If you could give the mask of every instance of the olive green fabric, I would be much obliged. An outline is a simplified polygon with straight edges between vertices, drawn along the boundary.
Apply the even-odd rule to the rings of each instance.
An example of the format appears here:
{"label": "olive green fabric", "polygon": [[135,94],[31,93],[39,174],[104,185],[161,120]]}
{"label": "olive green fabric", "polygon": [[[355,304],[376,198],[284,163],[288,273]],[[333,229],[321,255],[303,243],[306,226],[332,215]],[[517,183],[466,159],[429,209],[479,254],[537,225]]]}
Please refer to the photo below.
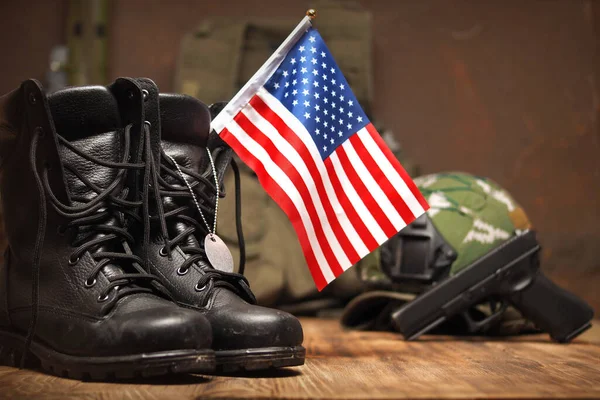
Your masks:
{"label": "olive green fabric", "polygon": [[[297,24],[302,16],[297,18],[213,17],[201,21],[195,29],[185,35],[181,42],[175,79],[175,91],[197,97],[207,104],[228,100],[246,83],[285,39]],[[324,39],[350,85],[359,102],[368,114],[372,99],[371,14],[364,10],[357,1],[325,0],[312,0],[309,5],[317,10],[318,15],[313,23]]]}
{"label": "olive green fabric", "polygon": [[235,92],[238,73],[247,25],[246,21],[229,18],[216,19],[203,21],[193,30],[182,38],[175,78],[175,90],[180,93],[187,94],[202,99],[206,104],[210,104],[229,99]]}

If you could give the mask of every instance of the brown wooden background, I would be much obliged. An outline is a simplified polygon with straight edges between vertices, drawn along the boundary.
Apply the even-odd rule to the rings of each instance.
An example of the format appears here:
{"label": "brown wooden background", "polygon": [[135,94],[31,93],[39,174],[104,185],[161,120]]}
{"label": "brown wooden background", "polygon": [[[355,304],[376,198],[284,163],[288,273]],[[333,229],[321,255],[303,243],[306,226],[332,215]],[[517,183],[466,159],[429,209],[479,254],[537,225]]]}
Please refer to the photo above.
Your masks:
{"label": "brown wooden background", "polygon": [[[362,3],[374,16],[375,115],[401,139],[407,153],[421,165],[423,171],[462,170],[493,178],[512,192],[523,205],[538,229],[545,248],[544,268],[566,286],[578,292],[600,310],[600,217],[600,133],[598,123],[600,108],[600,43],[600,2],[577,0],[442,1],[426,0],[370,0]],[[294,0],[169,0],[115,0],[111,4],[109,29],[109,77],[128,76],[149,76],[166,92],[172,88],[175,61],[181,37],[205,17],[216,15],[302,16],[309,2]],[[50,47],[65,41],[66,0],[0,0],[0,94],[10,90],[29,77],[44,78]]]}

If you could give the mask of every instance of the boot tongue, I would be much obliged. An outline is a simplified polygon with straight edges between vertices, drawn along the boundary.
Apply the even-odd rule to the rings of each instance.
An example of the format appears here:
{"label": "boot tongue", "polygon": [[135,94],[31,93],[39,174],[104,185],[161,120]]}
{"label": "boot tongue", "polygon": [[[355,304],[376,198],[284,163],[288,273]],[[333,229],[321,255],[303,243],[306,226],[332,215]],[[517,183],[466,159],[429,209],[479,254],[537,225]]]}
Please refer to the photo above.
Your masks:
{"label": "boot tongue", "polygon": [[[84,153],[101,160],[113,162],[122,162],[123,153],[123,130],[116,101],[112,94],[104,87],[98,86],[87,86],[62,90],[54,93],[48,99],[55,126],[56,132],[69,142],[72,146]],[[65,146],[59,143],[59,152],[64,164],[72,166],[87,179],[101,190],[105,189],[114,181],[119,169],[106,167],[80,156]],[[82,181],[73,173],[65,167],[64,172],[69,192],[74,204],[80,204],[84,199],[91,200],[98,194]],[[124,271],[119,267],[109,264],[103,268],[103,272],[107,277],[121,275]],[[94,249],[90,251],[122,251],[121,247],[112,249],[112,244]],[[124,189],[125,178],[121,184],[113,190],[113,194],[119,194]],[[121,226],[120,222],[115,219],[107,223]],[[93,237],[99,237],[104,234],[93,234]],[[80,235],[89,235],[89,231]]]}
{"label": "boot tongue", "polygon": [[202,147],[206,147],[208,141],[211,119],[209,110],[207,106],[195,98],[186,95],[170,94],[160,94],[159,98],[161,129],[161,139],[176,143],[185,144]]}
{"label": "boot tongue", "polygon": [[[123,148],[122,141],[123,134],[116,100],[106,88],[99,86],[66,89],[55,93],[48,98],[57,133],[69,142],[76,148],[86,154],[105,161],[121,162]],[[62,144],[59,149],[62,160],[76,169],[95,185],[102,189],[108,187],[114,180],[118,172],[116,168],[105,167],[78,155]],[[97,195],[94,191],[69,170],[65,170],[65,176],[71,197],[82,197],[89,200]],[[114,190],[121,191],[122,187]]]}
{"label": "boot tongue", "polygon": [[[180,167],[189,169],[202,174],[207,173],[212,174],[206,150],[210,125],[210,114],[208,108],[200,101],[190,96],[170,94],[160,94],[161,145],[166,154],[174,159]],[[190,202],[187,198],[181,198],[163,197],[163,206],[167,212]],[[174,237],[188,228],[187,224],[179,221],[168,226],[170,237]],[[194,247],[200,246],[194,235],[189,235],[186,239],[186,245]],[[180,181],[169,176],[163,176],[167,182],[180,185]],[[190,211],[190,216],[197,218],[197,211],[194,206]],[[186,178],[191,185],[196,180],[192,177],[185,174]],[[208,224],[212,226],[211,216],[206,215]],[[211,174],[208,179],[213,179]],[[199,197],[198,201],[203,201]]]}

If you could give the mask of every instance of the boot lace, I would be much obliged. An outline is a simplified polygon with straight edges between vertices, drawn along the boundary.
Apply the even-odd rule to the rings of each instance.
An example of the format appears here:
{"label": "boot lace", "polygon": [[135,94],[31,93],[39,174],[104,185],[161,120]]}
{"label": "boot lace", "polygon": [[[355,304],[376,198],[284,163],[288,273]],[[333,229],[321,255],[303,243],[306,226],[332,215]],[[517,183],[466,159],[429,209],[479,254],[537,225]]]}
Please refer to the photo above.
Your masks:
{"label": "boot lace", "polygon": [[[199,304],[205,305],[214,289],[218,287],[224,287],[234,292],[244,299],[252,304],[256,303],[255,295],[250,290],[248,280],[243,274],[245,266],[245,245],[243,237],[241,218],[241,194],[239,168],[233,159],[232,164],[235,180],[236,228],[240,252],[239,273],[221,271],[212,267],[208,261],[203,246],[203,240],[198,240],[198,246],[191,246],[185,242],[191,235],[203,237],[209,233],[207,227],[200,222],[195,214],[198,214],[190,188],[194,191],[200,207],[208,220],[215,217],[214,201],[217,191],[215,182],[211,182],[211,171],[201,174],[188,168],[180,167],[181,171],[194,179],[189,181],[190,189],[171,160],[161,148],[160,161],[160,174],[152,157],[146,157],[151,165],[154,193],[157,215],[150,218],[154,222],[158,220],[163,242],[163,246],[160,251],[161,255],[172,259],[171,253],[174,248],[178,247],[187,257],[177,270],[178,275],[185,275],[193,265],[197,265],[203,273],[194,288],[200,294]],[[173,223],[179,221],[185,224],[186,228],[171,239],[167,227],[167,220]],[[171,197],[178,206],[174,209],[164,212],[163,201],[164,197]],[[168,176],[178,184],[171,184],[163,177]]]}
{"label": "boot lace", "polygon": [[[79,203],[75,205],[62,203],[55,195],[49,183],[48,174],[50,168],[47,164],[43,165],[41,176],[36,167],[38,142],[44,131],[40,128],[36,129],[33,134],[29,161],[34,174],[39,196],[39,214],[38,227],[33,254],[32,280],[32,315],[21,363],[23,368],[35,331],[39,309],[39,279],[41,252],[46,235],[47,213],[46,194],[55,211],[70,222],[59,228],[59,234],[64,234],[70,231],[74,233],[71,245],[74,249],[69,258],[69,265],[74,266],[87,251],[96,263],[84,282],[86,287],[94,286],[102,269],[109,264],[118,265],[125,272],[105,277],[109,283],[98,298],[99,302],[109,301],[109,306],[130,293],[153,292],[159,287],[153,285],[153,281],[158,282],[158,278],[146,272],[143,267],[143,260],[132,252],[131,247],[135,240],[125,227],[127,217],[139,219],[136,211],[143,202],[127,200],[128,189],[117,190],[119,186],[126,178],[126,171],[134,169],[143,169],[146,165],[128,163],[130,144],[130,132],[132,125],[128,125],[124,130],[125,146],[121,162],[112,162],[99,159],[78,149],[58,134],[58,142],[82,158],[105,167],[119,170],[109,187],[101,188],[94,184],[70,164],[62,162],[63,167],[71,172],[97,195],[91,200],[81,196],[71,196],[71,201]],[[115,251],[98,250],[104,245],[119,250]]]}

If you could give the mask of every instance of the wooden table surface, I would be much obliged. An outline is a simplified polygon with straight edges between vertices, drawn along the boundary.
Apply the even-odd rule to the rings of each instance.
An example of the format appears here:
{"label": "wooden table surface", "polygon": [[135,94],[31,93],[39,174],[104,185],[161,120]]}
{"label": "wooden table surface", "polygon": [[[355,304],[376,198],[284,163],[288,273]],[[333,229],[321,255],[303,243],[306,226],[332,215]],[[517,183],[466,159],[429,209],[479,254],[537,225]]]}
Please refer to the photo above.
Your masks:
{"label": "wooden table surface", "polygon": [[404,342],[397,334],[348,331],[344,331],[335,320],[303,319],[307,357],[306,366],[243,376],[186,376],[122,383],[87,383],[50,376],[39,372],[0,367],[0,399],[20,398],[138,399],[239,398],[275,398],[290,399],[305,398],[344,399],[407,398],[549,398],[600,398],[600,321],[568,346],[550,342],[546,334],[499,340],[472,338],[464,341],[448,337],[426,336],[415,342]]}

